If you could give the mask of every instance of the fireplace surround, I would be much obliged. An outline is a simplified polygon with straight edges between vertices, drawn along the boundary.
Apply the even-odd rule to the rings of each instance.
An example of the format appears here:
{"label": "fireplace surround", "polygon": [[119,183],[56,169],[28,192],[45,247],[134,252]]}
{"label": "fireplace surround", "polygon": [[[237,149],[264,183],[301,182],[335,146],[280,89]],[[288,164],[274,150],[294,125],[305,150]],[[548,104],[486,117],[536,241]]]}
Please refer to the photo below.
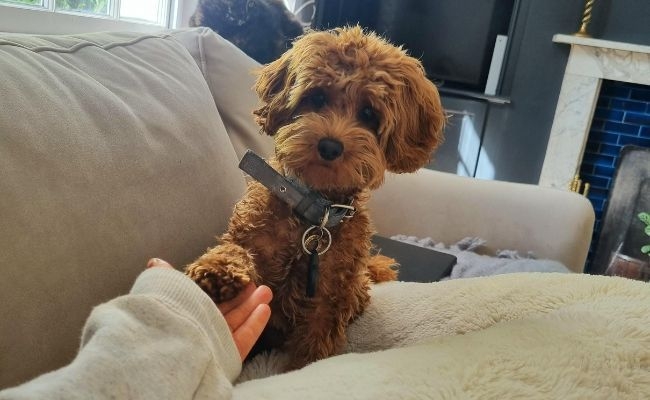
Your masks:
{"label": "fireplace surround", "polygon": [[640,45],[561,34],[553,36],[553,42],[572,45],[565,72],[539,181],[539,185],[563,189],[568,189],[580,168],[602,80],[609,80],[650,85],[650,46]]}
{"label": "fireplace surround", "polygon": [[[650,46],[646,46],[566,35],[554,35],[554,42],[572,45],[558,101],[539,184],[560,189],[569,189],[579,173],[591,169],[590,164],[600,164],[599,160],[604,157],[606,152],[597,154],[594,161],[593,149],[585,149],[588,143],[607,142],[612,133],[605,133],[593,125],[610,116],[597,115],[594,119],[597,104],[603,105],[605,98],[601,97],[601,86],[604,80],[608,81],[606,92],[636,91],[647,93],[643,88],[650,84]],[[639,195],[635,190],[638,185],[629,183],[639,179],[639,173],[648,168],[643,161],[635,166],[629,166],[619,158],[623,153],[642,154],[646,152],[629,149],[619,154],[607,154],[620,164],[607,173],[611,175],[616,174],[616,179],[608,179],[606,185],[600,185],[596,182],[589,182],[590,175],[585,175],[587,182],[599,186],[607,186],[605,198],[597,199],[601,207],[594,203],[597,219],[589,260],[586,266],[586,273],[604,273],[615,246],[622,244],[626,228],[630,223],[631,212]],[[612,151],[619,148],[622,143],[619,138],[615,146],[606,146],[602,143],[597,146]],[[649,142],[645,139],[623,135],[623,139],[630,139],[639,142]],[[607,123],[621,128],[634,128],[631,124]],[[638,132],[647,135],[648,128],[642,126]],[[625,164],[626,173],[619,171],[621,164]],[[604,137],[599,139],[589,135],[599,134]],[[650,107],[637,102],[649,112]],[[607,210],[604,220],[601,212]],[[620,191],[613,186],[625,187]],[[619,110],[612,112],[626,115]],[[611,182],[613,190],[609,189]],[[604,93],[608,96],[613,93]],[[602,115],[603,109],[599,108]]]}

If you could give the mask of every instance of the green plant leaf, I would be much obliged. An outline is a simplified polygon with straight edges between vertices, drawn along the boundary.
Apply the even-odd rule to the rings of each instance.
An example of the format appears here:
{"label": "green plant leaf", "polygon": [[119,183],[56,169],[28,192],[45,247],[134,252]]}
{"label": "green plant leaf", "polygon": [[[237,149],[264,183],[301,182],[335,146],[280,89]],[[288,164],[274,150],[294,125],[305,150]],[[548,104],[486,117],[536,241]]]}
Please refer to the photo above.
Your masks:
{"label": "green plant leaf", "polygon": [[642,212],[638,214],[638,218],[647,225],[650,225],[650,214],[646,212]]}
{"label": "green plant leaf", "polygon": [[645,231],[644,229],[646,235],[650,236],[650,225],[649,225],[645,227]]}
{"label": "green plant leaf", "polygon": [[650,245],[646,245],[641,248],[641,252],[645,254],[650,254]]}

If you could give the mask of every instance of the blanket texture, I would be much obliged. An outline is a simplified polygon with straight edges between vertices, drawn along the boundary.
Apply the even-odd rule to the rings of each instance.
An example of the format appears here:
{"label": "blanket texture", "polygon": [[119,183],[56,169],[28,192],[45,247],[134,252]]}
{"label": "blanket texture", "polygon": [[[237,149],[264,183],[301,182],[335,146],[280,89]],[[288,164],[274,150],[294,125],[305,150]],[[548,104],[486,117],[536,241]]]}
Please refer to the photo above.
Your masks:
{"label": "blanket texture", "polygon": [[[378,285],[373,288],[371,306],[348,328],[349,353],[317,362],[298,371],[240,383],[234,389],[235,398],[278,399],[624,399],[644,399],[650,391],[650,284],[616,277],[547,273],[517,273],[478,278],[460,279],[428,284],[395,282]],[[274,353],[259,356],[245,367],[241,381],[280,372],[282,356]]]}

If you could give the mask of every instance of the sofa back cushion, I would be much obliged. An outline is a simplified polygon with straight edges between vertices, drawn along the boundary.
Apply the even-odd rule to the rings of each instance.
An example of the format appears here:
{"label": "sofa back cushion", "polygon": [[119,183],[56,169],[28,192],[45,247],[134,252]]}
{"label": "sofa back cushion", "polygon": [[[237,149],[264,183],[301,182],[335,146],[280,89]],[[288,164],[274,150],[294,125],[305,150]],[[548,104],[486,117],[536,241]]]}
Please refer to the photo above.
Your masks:
{"label": "sofa back cushion", "polygon": [[273,154],[274,146],[272,138],[262,133],[259,126],[254,122],[253,111],[259,100],[253,88],[257,76],[262,66],[230,42],[218,35],[208,28],[200,27],[198,28],[177,30],[172,32],[172,36],[184,45],[193,57],[201,70],[210,89],[217,107],[236,152],[241,157],[248,148],[265,157]]}
{"label": "sofa back cushion", "polygon": [[186,48],[170,34],[150,35],[123,33],[105,33],[71,36],[0,35],[0,322],[0,389],[67,363],[75,354],[82,325],[93,306],[127,291],[149,257],[161,257],[181,268],[215,243],[214,237],[225,229],[233,205],[243,192],[245,181],[237,166],[237,157],[201,70]]}

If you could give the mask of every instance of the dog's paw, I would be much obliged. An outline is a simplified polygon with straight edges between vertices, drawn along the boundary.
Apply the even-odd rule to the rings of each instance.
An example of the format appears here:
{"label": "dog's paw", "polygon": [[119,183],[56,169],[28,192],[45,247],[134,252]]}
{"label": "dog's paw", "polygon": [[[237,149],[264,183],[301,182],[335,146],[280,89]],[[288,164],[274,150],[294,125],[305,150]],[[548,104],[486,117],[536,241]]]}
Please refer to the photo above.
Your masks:
{"label": "dog's paw", "polygon": [[250,283],[255,280],[255,272],[250,258],[247,254],[243,255],[231,254],[226,255],[220,252],[215,252],[215,248],[187,267],[185,273],[207,293],[215,303],[219,303],[230,300],[235,297]]}
{"label": "dog's paw", "polygon": [[235,297],[245,286],[251,282],[250,278],[247,274],[239,272],[234,268],[214,268],[209,265],[193,265],[188,268],[187,275],[199,285],[212,299],[216,303],[227,301]]}

